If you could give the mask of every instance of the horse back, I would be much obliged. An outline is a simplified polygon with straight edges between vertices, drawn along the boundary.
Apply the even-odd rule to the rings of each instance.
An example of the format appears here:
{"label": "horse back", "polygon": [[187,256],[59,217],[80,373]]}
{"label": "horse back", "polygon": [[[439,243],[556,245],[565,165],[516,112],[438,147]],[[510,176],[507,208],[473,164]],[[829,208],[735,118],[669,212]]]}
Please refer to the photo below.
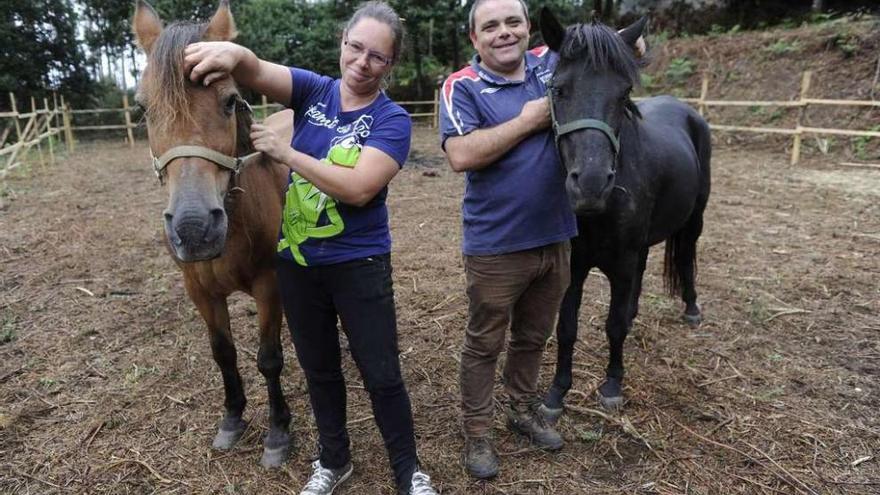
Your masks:
{"label": "horse back", "polygon": [[644,100],[638,104],[642,117],[638,130],[639,147],[638,154],[643,183],[652,189],[648,197],[652,199],[650,241],[654,243],[666,238],[686,220],[694,209],[702,209],[705,205],[709,190],[709,171],[711,151],[711,143],[709,129],[704,119],[690,106],[671,96],[659,96]]}

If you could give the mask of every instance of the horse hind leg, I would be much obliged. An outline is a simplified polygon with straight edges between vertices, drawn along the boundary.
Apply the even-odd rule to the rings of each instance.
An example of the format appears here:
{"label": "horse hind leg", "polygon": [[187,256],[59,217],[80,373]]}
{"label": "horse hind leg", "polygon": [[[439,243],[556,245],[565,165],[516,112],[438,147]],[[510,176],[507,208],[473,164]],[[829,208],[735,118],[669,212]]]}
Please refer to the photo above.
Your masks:
{"label": "horse hind leg", "polygon": [[574,348],[578,332],[578,316],[581,303],[584,283],[590,269],[572,259],[571,270],[571,282],[564,296],[560,308],[556,331],[557,337],[557,362],[553,382],[540,407],[540,411],[546,419],[552,423],[556,422],[562,414],[564,407],[564,399],[572,385],[572,365]]}
{"label": "horse hind leg", "polygon": [[264,449],[260,464],[266,468],[280,467],[288,458],[292,442],[289,430],[291,415],[281,385],[280,378],[283,367],[283,353],[280,337],[282,318],[281,304],[275,280],[274,274],[269,274],[255,285],[254,296],[257,302],[260,332],[258,358],[258,369],[265,379],[269,397],[269,430],[264,440]]}
{"label": "horse hind leg", "polygon": [[697,294],[695,286],[695,281],[697,268],[696,249],[698,239],[702,231],[703,221],[702,215],[703,207],[697,207],[683,228],[674,234],[673,238],[667,241],[667,266],[673,266],[673,271],[667,276],[676,277],[675,284],[668,284],[679,288],[681,297],[685,305],[683,320],[692,328],[698,327],[702,321],[702,313],[697,301]]}
{"label": "horse hind leg", "polygon": [[232,448],[239,439],[247,427],[247,423],[241,418],[246,405],[246,400],[240,375],[237,366],[237,355],[230,327],[228,310],[226,298],[211,297],[187,283],[187,291],[208,326],[210,343],[213,357],[219,368],[223,379],[225,395],[225,413],[212,444],[214,448],[224,450]]}

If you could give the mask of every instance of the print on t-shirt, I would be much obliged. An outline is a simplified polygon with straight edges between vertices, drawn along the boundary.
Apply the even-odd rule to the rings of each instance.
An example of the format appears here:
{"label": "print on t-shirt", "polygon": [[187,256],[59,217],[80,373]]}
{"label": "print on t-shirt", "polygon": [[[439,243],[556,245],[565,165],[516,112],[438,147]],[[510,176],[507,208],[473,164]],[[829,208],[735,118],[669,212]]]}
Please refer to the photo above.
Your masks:
{"label": "print on t-shirt", "polygon": [[[306,261],[299,249],[299,245],[309,238],[326,238],[340,234],[345,228],[344,222],[337,209],[336,201],[295,172],[291,172],[291,186],[288,190],[285,206],[286,210],[282,226],[284,235],[279,244],[279,251],[289,247],[295,261],[306,266]],[[332,138],[327,156],[321,161],[331,166],[343,166],[352,168],[356,165],[365,141],[369,135],[373,117],[368,115],[362,115],[352,123],[337,127],[335,131],[341,135]],[[318,106],[325,106],[319,103],[310,107],[306,114],[309,124],[326,127],[331,129],[339,123],[337,118],[329,119]]]}

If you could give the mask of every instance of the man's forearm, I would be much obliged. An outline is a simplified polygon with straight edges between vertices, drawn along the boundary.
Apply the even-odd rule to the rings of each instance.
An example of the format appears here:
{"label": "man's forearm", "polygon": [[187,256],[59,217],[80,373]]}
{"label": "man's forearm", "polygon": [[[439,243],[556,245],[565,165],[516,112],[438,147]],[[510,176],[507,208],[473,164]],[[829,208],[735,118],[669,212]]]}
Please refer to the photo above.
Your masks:
{"label": "man's forearm", "polygon": [[518,116],[508,121],[491,128],[475,130],[465,136],[456,136],[447,138],[445,146],[447,157],[453,170],[458,172],[479,170],[495,162],[529,135],[536,131],[533,125],[528,123],[522,116]]}

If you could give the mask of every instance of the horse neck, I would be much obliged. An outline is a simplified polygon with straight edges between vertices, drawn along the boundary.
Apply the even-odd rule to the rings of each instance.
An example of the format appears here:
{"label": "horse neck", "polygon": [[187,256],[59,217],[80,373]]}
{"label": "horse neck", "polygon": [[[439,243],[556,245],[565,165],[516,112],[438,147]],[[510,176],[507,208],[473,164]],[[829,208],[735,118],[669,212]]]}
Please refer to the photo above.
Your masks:
{"label": "horse neck", "polygon": [[620,146],[620,153],[618,157],[617,171],[618,177],[622,176],[626,176],[633,172],[633,168],[638,166],[638,157],[642,154],[641,131],[641,123],[639,117],[634,116],[623,119],[619,138]]}
{"label": "horse neck", "polygon": [[287,167],[274,161],[262,154],[253,158],[243,169],[237,181],[237,189],[231,190],[229,194],[235,195],[227,207],[230,218],[228,236],[232,237],[245,232],[252,233],[266,229],[276,233],[280,224],[280,211],[283,203]]}

